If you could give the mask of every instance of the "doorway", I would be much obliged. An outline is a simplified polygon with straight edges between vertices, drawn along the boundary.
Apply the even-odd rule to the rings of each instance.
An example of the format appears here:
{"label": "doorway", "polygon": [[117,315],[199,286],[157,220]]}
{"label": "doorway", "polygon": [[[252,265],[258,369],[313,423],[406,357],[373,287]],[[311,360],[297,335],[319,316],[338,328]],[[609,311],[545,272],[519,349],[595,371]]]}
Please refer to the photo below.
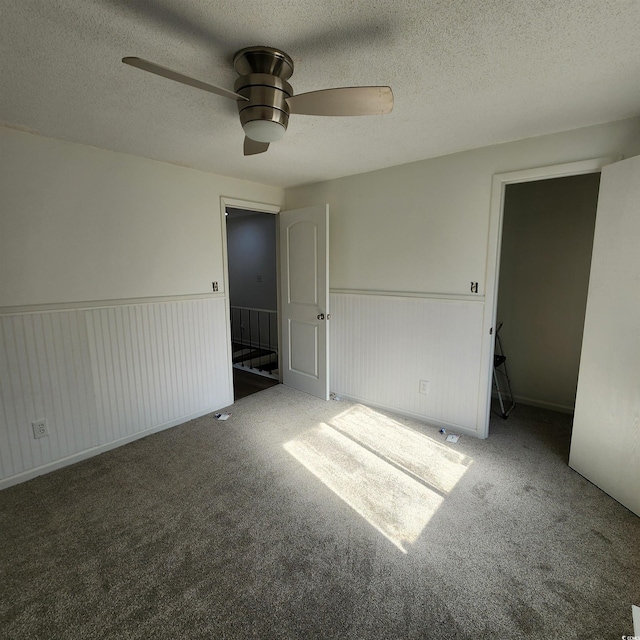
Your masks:
{"label": "doorway", "polygon": [[540,407],[571,414],[574,410],[586,307],[600,177],[600,172],[520,183],[507,185],[504,204],[496,323],[505,352],[516,403]]}
{"label": "doorway", "polygon": [[278,291],[277,219],[274,214],[226,205],[225,209],[231,349],[234,401],[280,383]]}
{"label": "doorway", "polygon": [[[328,322],[331,317],[329,306],[329,204],[324,204],[281,212],[279,206],[256,203],[224,197],[220,199],[223,248],[224,290],[227,300],[229,336],[228,342],[229,390],[233,396],[233,371],[242,363],[234,360],[233,347],[238,346],[249,351],[256,351],[249,363],[250,372],[275,379],[301,391],[329,401],[329,333]],[[227,221],[227,211],[242,210],[237,216],[248,218],[258,214],[278,214],[275,230],[276,318],[260,315],[243,315],[232,309],[236,300],[232,301],[229,292],[238,287],[229,286],[229,247]],[[244,266],[253,254],[255,247],[249,241],[239,255]],[[277,367],[270,367],[276,362],[272,355],[263,353],[266,334],[268,351],[273,351],[274,337],[277,336]],[[248,272],[249,280],[264,284],[264,274]],[[234,345],[234,339],[239,336],[243,337],[240,345]],[[237,357],[244,361],[247,355],[238,353]],[[233,321],[231,313],[239,313]],[[261,309],[272,314],[272,309]]]}
{"label": "doorway", "polygon": [[[492,188],[490,220],[487,253],[487,271],[485,285],[485,297],[481,354],[481,363],[477,426],[478,435],[483,438],[489,436],[489,426],[492,398],[492,378],[494,363],[495,329],[498,325],[497,313],[501,247],[505,204],[507,188],[510,185],[595,173],[599,174],[603,167],[614,162],[620,158],[597,158],[589,160],[529,169],[494,175]],[[505,352],[509,358],[509,347],[505,342]]]}

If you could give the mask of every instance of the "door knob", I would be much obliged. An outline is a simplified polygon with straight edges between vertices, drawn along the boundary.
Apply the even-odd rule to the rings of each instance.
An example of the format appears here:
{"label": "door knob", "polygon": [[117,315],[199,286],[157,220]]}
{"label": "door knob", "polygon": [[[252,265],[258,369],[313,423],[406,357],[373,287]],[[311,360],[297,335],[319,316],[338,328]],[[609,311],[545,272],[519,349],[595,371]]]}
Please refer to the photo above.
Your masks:
{"label": "door knob", "polygon": [[320,320],[324,320],[325,317],[323,313],[321,313],[317,315],[317,319]]}

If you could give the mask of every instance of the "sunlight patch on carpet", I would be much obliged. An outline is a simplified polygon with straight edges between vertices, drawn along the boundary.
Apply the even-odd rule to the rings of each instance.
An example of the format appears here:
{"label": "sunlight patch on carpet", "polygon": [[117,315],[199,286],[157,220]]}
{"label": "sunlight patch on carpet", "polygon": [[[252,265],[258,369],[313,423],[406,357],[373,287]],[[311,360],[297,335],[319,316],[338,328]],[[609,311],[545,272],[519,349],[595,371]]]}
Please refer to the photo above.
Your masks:
{"label": "sunlight patch on carpet", "polygon": [[283,445],[286,450],[368,522],[403,552],[407,554],[407,546],[415,542],[431,518],[472,463],[470,458],[367,407],[356,405],[333,419],[330,424],[322,423]]}

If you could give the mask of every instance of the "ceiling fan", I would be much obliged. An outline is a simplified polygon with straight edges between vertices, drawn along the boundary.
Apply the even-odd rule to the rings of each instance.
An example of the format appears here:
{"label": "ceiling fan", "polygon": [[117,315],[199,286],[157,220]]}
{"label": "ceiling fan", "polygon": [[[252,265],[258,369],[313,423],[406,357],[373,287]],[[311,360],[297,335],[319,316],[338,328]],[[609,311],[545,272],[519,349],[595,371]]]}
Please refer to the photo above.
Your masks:
{"label": "ceiling fan", "polygon": [[232,91],[203,82],[138,57],[123,57],[122,62],[157,75],[237,101],[241,124],[245,133],[244,156],[266,152],[270,143],[282,139],[286,130],[290,114],[341,116],[377,115],[391,112],[393,105],[393,93],[389,86],[344,87],[321,90],[294,95],[291,85],[287,82],[293,73],[294,65],[290,56],[280,50],[263,46],[243,48],[234,55],[233,65],[239,76]]}

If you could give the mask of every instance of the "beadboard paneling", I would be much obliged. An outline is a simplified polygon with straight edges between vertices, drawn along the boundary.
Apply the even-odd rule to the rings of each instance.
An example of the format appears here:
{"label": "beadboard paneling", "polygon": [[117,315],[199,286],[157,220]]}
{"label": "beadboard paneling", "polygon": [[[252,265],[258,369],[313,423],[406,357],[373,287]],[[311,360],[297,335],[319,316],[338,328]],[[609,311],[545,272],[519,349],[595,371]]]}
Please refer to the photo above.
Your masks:
{"label": "beadboard paneling", "polygon": [[[3,407],[0,413],[0,475],[2,479],[34,469],[97,445],[95,405],[84,315],[82,310],[14,315],[0,317],[2,337],[0,344],[0,399]],[[33,437],[31,422],[46,417],[50,435],[37,441]]]}
{"label": "beadboard paneling", "polygon": [[[0,485],[6,485],[69,462],[131,440],[138,436],[214,410],[232,402],[227,349],[228,333],[224,298],[115,305],[85,309],[65,309],[3,315],[0,319]],[[37,440],[32,437],[31,421],[47,418],[50,436]]]}
{"label": "beadboard paneling", "polygon": [[[483,303],[464,300],[417,298],[338,293],[331,293],[331,388],[337,394],[418,416],[437,424],[449,425],[476,431],[479,392],[480,352],[483,315]],[[429,395],[419,394],[419,380],[429,380]]]}

